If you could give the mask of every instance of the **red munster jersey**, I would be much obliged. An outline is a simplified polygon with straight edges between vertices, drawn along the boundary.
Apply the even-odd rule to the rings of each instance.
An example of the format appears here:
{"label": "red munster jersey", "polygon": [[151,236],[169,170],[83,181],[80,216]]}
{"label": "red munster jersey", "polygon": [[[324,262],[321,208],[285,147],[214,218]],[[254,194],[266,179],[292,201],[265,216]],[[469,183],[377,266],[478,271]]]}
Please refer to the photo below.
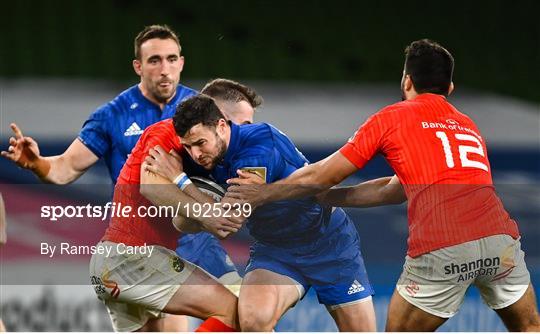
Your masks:
{"label": "red munster jersey", "polygon": [[168,153],[172,148],[178,152],[183,148],[176,133],[171,119],[166,119],[150,126],[144,131],[128,158],[120,173],[114,192],[113,201],[116,206],[131,207],[132,211],[129,217],[113,215],[109,225],[102,240],[136,246],[147,244],[152,245],[160,245],[173,250],[176,249],[179,232],[173,227],[170,217],[148,218],[146,209],[154,205],[139,193],[141,165],[148,154],[149,149],[159,145]]}
{"label": "red munster jersey", "polygon": [[414,257],[438,249],[497,234],[508,234],[515,238],[519,236],[517,225],[509,216],[495,192],[492,180],[485,142],[473,121],[450,104],[443,95],[429,94],[422,94],[413,99],[390,105],[371,116],[339,151],[357,167],[362,168],[376,153],[381,153],[396,173],[405,190],[408,200],[408,220],[409,226],[408,255]]}

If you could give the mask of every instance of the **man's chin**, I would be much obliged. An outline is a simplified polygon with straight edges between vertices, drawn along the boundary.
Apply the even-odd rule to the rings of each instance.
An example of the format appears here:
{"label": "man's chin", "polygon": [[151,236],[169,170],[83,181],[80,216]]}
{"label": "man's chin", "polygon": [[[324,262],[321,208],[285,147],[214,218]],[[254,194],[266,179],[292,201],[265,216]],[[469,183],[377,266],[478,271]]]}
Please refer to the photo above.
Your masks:
{"label": "man's chin", "polygon": [[158,88],[157,92],[156,97],[159,101],[167,101],[171,99],[174,96],[175,92],[174,88],[168,88],[162,89]]}

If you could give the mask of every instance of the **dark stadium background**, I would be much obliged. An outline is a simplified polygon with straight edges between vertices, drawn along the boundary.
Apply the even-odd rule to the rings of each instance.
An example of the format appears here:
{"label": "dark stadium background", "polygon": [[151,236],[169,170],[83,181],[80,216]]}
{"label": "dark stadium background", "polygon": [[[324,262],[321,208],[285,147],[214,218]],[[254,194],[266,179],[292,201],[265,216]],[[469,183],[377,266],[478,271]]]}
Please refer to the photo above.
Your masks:
{"label": "dark stadium background", "polygon": [[[454,103],[459,106],[475,106],[485,111],[468,110],[488,139],[489,156],[497,189],[510,213],[519,222],[528,263],[537,290],[540,277],[539,181],[540,177],[540,79],[540,26],[538,22],[539,4],[534,1],[373,2],[357,1],[159,1],[25,1],[3,4],[0,16],[2,27],[0,54],[0,149],[6,149],[10,122],[15,121],[37,139],[43,155],[60,154],[75,137],[86,116],[98,106],[137,81],[131,66],[133,37],[145,24],[166,23],[178,32],[186,59],[181,81],[195,88],[211,78],[223,77],[249,82],[266,97],[267,104],[255,118],[273,122],[290,136],[312,162],[334,151],[371,112],[398,100],[404,47],[413,40],[426,37],[439,41],[452,52],[456,60]],[[6,201],[9,221],[8,244],[0,252],[0,298],[1,316],[10,330],[106,330],[110,328],[103,308],[80,281],[60,285],[40,276],[50,263],[31,257],[21,234],[33,232],[16,227],[31,213],[26,207],[44,200],[73,201],[80,203],[106,201],[110,188],[106,171],[101,163],[90,171],[87,178],[67,188],[37,186],[33,176],[0,158],[0,188]],[[377,292],[375,298],[379,330],[383,329],[387,302],[401,269],[406,246],[406,207],[399,206],[379,209],[350,210],[360,232],[368,272]],[[471,291],[462,311],[442,328],[449,331],[498,331],[504,328],[493,312],[483,306],[477,292]],[[335,329],[330,319],[311,294],[281,321],[278,330],[322,331]],[[330,98],[336,110],[315,109],[314,113],[326,113],[327,124],[314,124],[307,110],[303,115],[305,122],[287,112],[288,102],[293,103],[297,93],[304,99]],[[387,175],[392,172],[380,156],[349,182]],[[241,268],[246,258],[247,234],[243,233],[226,244]],[[372,101],[360,106],[358,115],[332,117],[342,106],[339,102],[354,104],[357,91],[361,100]],[[489,110],[502,104],[505,111],[490,116]],[[334,137],[326,140],[324,131],[327,127]],[[99,233],[93,231],[84,236],[99,238]],[[17,286],[13,276],[27,282]],[[76,266],[86,266],[85,259],[80,259]],[[348,125],[336,125],[340,119]]]}

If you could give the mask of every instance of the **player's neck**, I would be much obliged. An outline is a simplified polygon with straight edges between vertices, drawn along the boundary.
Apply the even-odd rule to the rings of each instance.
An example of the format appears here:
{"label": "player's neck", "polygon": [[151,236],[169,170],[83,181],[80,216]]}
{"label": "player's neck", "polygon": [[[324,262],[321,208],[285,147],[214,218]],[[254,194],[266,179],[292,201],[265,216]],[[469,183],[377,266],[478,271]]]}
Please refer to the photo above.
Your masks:
{"label": "player's neck", "polygon": [[176,94],[176,89],[173,95],[168,99],[165,101],[159,101],[153,97],[153,96],[145,87],[142,83],[142,82],[138,84],[138,87],[141,92],[143,96],[151,102],[159,106],[160,110],[164,110],[163,109],[167,103],[168,103],[174,98]]}

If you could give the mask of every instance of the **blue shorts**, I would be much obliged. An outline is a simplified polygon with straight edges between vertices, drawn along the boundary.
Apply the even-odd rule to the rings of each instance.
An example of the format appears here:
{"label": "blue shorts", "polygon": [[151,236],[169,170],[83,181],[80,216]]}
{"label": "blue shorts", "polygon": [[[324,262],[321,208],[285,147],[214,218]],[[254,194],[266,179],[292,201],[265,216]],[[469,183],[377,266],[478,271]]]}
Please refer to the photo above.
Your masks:
{"label": "blue shorts", "polygon": [[176,253],[182,258],[200,267],[215,277],[218,278],[230,272],[236,272],[237,269],[218,239],[209,233],[203,232],[195,234],[184,234],[179,238]]}
{"label": "blue shorts", "polygon": [[360,240],[354,224],[342,209],[338,208],[333,212],[330,224],[336,227],[311,244],[302,247],[284,248],[257,242],[251,247],[250,258],[245,273],[257,269],[265,269],[289,277],[303,286],[305,292],[312,286],[317,294],[319,303],[329,306],[335,306],[354,302],[369,297],[375,293],[369,281],[360,249]]}

